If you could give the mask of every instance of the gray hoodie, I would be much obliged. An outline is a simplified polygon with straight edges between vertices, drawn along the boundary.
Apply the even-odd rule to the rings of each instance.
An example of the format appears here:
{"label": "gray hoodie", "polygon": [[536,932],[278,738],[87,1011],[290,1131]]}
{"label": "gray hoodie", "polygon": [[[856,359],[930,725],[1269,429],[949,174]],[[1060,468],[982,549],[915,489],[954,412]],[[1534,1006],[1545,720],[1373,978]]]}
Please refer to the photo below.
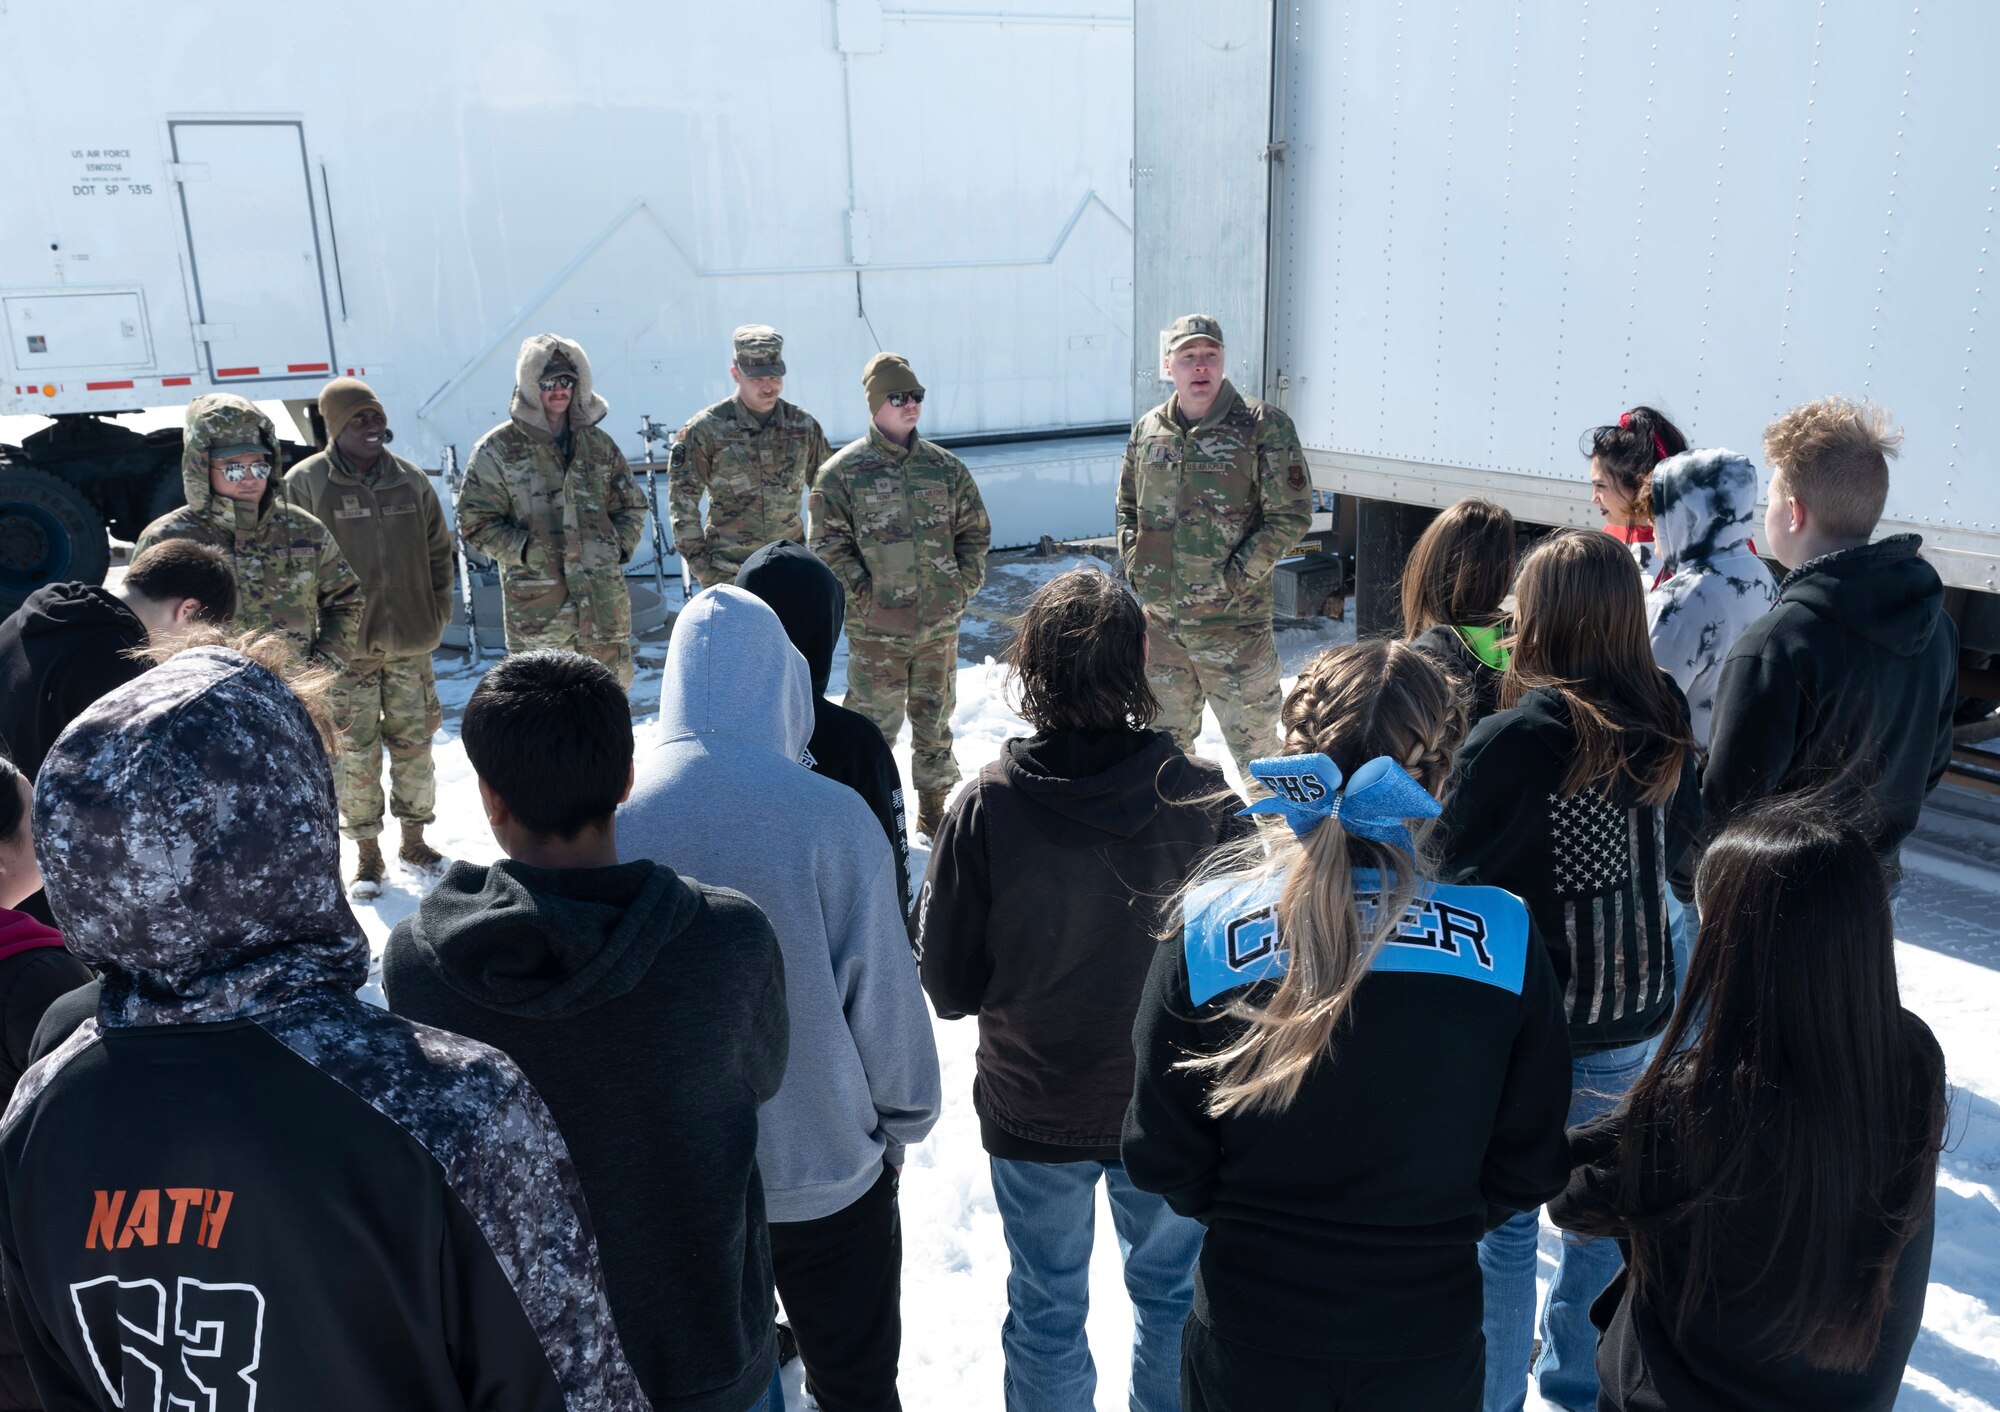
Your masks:
{"label": "gray hoodie", "polygon": [[1651,475],[1655,535],[1663,576],[1646,596],[1647,620],[1657,663],[1673,677],[1687,697],[1695,742],[1707,748],[1714,699],[1723,663],[1741,632],[1771,609],[1778,595],[1770,574],[1750,545],[1757,495],[1757,473],[1750,460],[1736,453],[1719,449],[1689,451],[1662,462]]}
{"label": "gray hoodie", "polygon": [[761,1110],[758,1156],[770,1222],[817,1220],[847,1208],[879,1179],[883,1156],[900,1163],[902,1146],[923,1139],[939,1114],[940,1078],[928,1011],[911,958],[897,895],[894,861],[880,826],[858,794],[797,764],[815,726],[810,672],[775,613],[754,595],[729,585],[702,591],[676,620],[662,687],[658,734],[639,759],[635,790],[617,818],[622,859],[648,858],[751,898],[769,918],[781,946],[790,1019],[790,1061],[780,1092]]}

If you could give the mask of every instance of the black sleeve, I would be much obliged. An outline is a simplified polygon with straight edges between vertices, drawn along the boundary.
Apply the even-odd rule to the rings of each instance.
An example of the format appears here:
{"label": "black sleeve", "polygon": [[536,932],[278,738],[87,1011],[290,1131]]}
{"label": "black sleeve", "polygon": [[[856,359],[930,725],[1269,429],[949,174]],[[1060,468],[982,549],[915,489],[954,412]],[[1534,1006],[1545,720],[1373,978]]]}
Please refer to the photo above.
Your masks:
{"label": "black sleeve", "polygon": [[1509,738],[1506,716],[1494,716],[1477,726],[1460,752],[1447,786],[1443,812],[1438,824],[1440,862],[1437,874],[1438,881],[1489,884],[1507,875],[1508,868],[1535,832],[1520,826],[1520,814],[1540,782],[1528,779],[1523,756],[1539,747],[1528,741]]}
{"label": "black sleeve", "polygon": [[1136,1067],[1133,1095],[1125,1117],[1121,1140],[1121,1159],[1135,1187],[1161,1195],[1177,1214],[1201,1220],[1209,1207],[1221,1163],[1220,1123],[1205,1111],[1206,1080],[1173,1066],[1188,1055],[1207,1052],[1193,1015],[1179,937],[1158,946],[1135,1017],[1133,1039]]}
{"label": "black sleeve", "polygon": [[917,913],[917,939],[922,985],[940,1019],[957,1019],[978,1013],[993,967],[987,938],[992,899],[980,783],[975,781],[948,809],[935,840]]}
{"label": "black sleeve", "polygon": [[766,982],[753,1006],[749,1060],[750,1085],[760,1105],[774,1097],[782,1083],[789,1059],[790,1020],[786,993],[782,949],[767,921],[762,939],[769,961]]}
{"label": "black sleeve", "polygon": [[1708,759],[1701,786],[1705,817],[1704,837],[1712,836],[1741,806],[1776,792],[1790,774],[1800,749],[1804,686],[1783,656],[1766,651],[1762,635],[1746,643],[1741,638],[1726,660],[1715,692]]}
{"label": "black sleeve", "polygon": [[1943,692],[1925,788],[1926,799],[1937,787],[1950,763],[1955,742],[1954,717],[1958,702],[1955,686],[1959,656],[1957,627],[1949,617],[1941,616],[1936,631],[1948,635],[1950,650],[1944,657],[1950,675]]}
{"label": "black sleeve", "polygon": [[38,1027],[52,1004],[63,995],[93,980],[91,970],[64,949],[52,946],[39,949],[24,960],[11,979],[0,1013],[0,1042],[16,1073],[25,1070],[33,1061],[31,1056]]}
{"label": "black sleeve", "polygon": [[890,747],[877,730],[873,736],[874,749],[869,767],[867,787],[860,791],[887,835],[895,862],[898,902],[907,927],[912,924],[913,915],[908,840],[901,777]]}
{"label": "black sleeve", "polygon": [[445,1193],[446,1247],[440,1254],[442,1332],[452,1367],[468,1412],[543,1412],[568,1405],[541,1337],[526,1314],[521,1300],[471,1213],[449,1189]]}
{"label": "black sleeve", "polygon": [[1692,901],[1694,869],[1700,858],[1704,815],[1701,774],[1695,753],[1691,750],[1686,753],[1681,779],[1666,815],[1665,851],[1669,880],[1677,898],[1684,904]]}
{"label": "black sleeve", "polygon": [[27,1056],[30,1064],[39,1060],[63,1044],[84,1021],[95,1016],[98,1009],[101,987],[100,981],[92,979],[59,997],[49,1004],[33,1035]]}
{"label": "black sleeve", "polygon": [[4,1280],[6,1301],[19,1344],[40,1401],[39,1405],[48,1412],[101,1412],[93,1384],[85,1382],[51,1334],[47,1323],[31,1298],[25,1277],[10,1243],[0,1254],[0,1279]]}
{"label": "black sleeve", "polygon": [[1599,1230],[1603,1219],[1615,1211],[1616,1197],[1615,1180],[1620,1159],[1618,1149],[1625,1121],[1622,1107],[1569,1131],[1568,1140],[1572,1169],[1563,1192],[1548,1205],[1549,1219],[1560,1228],[1570,1229],[1582,1223]]}
{"label": "black sleeve", "polygon": [[1531,919],[1522,989],[1520,1022],[1511,1047],[1500,1105],[1482,1165],[1481,1189],[1489,1208],[1489,1225],[1496,1225],[1514,1212],[1534,1209],[1562,1190],[1570,1166],[1563,1133],[1572,1087],[1571,1055],[1559,988],[1546,948]]}

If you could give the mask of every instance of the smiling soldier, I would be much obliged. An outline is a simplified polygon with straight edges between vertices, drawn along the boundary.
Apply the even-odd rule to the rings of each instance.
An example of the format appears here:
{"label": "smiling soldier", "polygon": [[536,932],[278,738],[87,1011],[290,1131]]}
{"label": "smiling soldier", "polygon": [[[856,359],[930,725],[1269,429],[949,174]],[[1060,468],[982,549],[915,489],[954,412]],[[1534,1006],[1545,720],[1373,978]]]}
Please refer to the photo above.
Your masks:
{"label": "smiling soldier", "polygon": [[1311,489],[1300,442],[1289,415],[1274,405],[1242,396],[1224,375],[1222,332],[1215,318],[1195,313],[1176,319],[1168,332],[1167,371],[1176,388],[1172,398],[1139,418],[1124,454],[1116,500],[1119,559],[1148,619],[1148,683],[1163,707],[1160,722],[1188,752],[1201,732],[1203,706],[1211,704],[1239,769],[1277,749],[1281,671],[1272,635],[1272,569],[1311,525]]}
{"label": "smiling soldier", "polygon": [[283,484],[286,498],[324,522],[360,579],[365,603],[357,650],[342,678],[337,697],[344,742],[334,770],[344,834],[359,843],[354,896],[375,896],[385,871],[379,844],[385,806],[381,780],[383,746],[387,747],[391,785],[388,806],[401,826],[400,860],[423,874],[436,874],[446,862],[424,839],[424,827],[435,821],[436,786],[430,739],[442,720],[431,660],[452,613],[453,546],[438,497],[421,470],[387,450],[391,436],[384,407],[364,382],[341,377],[328,383],[317,400],[328,438],[326,449],[296,465]]}

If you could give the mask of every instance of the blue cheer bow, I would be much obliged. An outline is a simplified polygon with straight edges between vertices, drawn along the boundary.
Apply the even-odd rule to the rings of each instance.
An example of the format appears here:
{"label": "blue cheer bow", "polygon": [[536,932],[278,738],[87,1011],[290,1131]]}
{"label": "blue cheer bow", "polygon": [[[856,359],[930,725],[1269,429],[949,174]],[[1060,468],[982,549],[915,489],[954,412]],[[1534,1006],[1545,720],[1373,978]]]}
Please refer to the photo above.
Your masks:
{"label": "blue cheer bow", "polygon": [[1340,768],[1323,752],[1303,755],[1257,759],[1249,764],[1249,773],[1272,791],[1271,795],[1238,812],[1243,815],[1282,815],[1297,837],[1305,838],[1324,820],[1335,817],[1348,833],[1409,850],[1415,849],[1406,821],[1415,818],[1436,818],[1442,811],[1441,804],[1391,757],[1381,756],[1362,764],[1345,782]]}

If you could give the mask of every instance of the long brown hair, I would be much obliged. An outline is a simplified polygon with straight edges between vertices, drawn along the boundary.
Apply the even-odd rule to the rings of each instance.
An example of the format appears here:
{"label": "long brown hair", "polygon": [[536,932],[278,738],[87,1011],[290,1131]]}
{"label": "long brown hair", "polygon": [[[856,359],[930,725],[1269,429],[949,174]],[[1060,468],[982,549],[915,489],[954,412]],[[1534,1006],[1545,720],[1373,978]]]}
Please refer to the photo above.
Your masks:
{"label": "long brown hair", "polygon": [[1464,498],[1443,510],[1422,533],[1408,558],[1400,585],[1404,637],[1413,639],[1437,625],[1492,627],[1503,621],[1502,603],[1512,586],[1517,566],[1516,528],[1510,511],[1485,499]]}
{"label": "long brown hair", "polygon": [[[1882,870],[1866,837],[1827,803],[1792,797],[1772,798],[1737,817],[1709,846],[1696,877],[1701,929],[1683,995],[1655,1058],[1626,1099],[1606,1208],[1585,1213],[1579,1234],[1627,1234],[1636,1285],[1677,1330],[1714,1305],[1718,1267],[1759,1262],[1754,1284],[1775,1313],[1771,1327],[1742,1333],[1820,1368],[1852,1372],[1868,1367],[1879,1345],[1898,1262],[1931,1211],[1949,1103],[1941,1057],[1922,1026],[1900,1008],[1888,893]],[[1738,1204],[1775,1198],[1777,1212],[1747,1232]],[[1668,1247],[1685,1252],[1684,1280],[1674,1289],[1663,1279]],[[1663,1162],[1673,1168],[1674,1204],[1650,1203]]]}
{"label": "long brown hair", "polygon": [[[1287,952],[1287,966],[1273,994],[1261,1005],[1238,999],[1225,1013],[1248,1022],[1238,1038],[1214,1054],[1193,1056],[1176,1066],[1215,1079],[1205,1103],[1214,1118],[1236,1111],[1280,1113],[1291,1104],[1312,1065],[1329,1052],[1335,1030],[1380,947],[1397,930],[1423,882],[1424,865],[1404,849],[1350,835],[1331,817],[1301,840],[1281,826],[1220,851],[1191,881],[1182,897],[1207,884],[1235,886],[1283,878],[1275,912],[1278,942]],[[1441,790],[1466,728],[1465,708],[1451,678],[1431,655],[1395,639],[1371,639],[1323,652],[1307,665],[1282,710],[1286,754],[1325,753],[1346,775],[1379,756],[1390,756],[1433,795]],[[1381,896],[1366,921],[1355,902],[1355,868],[1374,868],[1382,880]],[[1427,822],[1416,825],[1419,850]]]}
{"label": "long brown hair", "polygon": [[1693,739],[1685,707],[1653,655],[1638,575],[1626,547],[1599,531],[1564,530],[1547,537],[1525,557],[1517,583],[1510,665],[1501,684],[1501,704],[1511,708],[1530,690],[1547,686],[1562,696],[1577,747],[1560,789],[1565,799],[1592,788],[1610,797],[1629,789],[1645,805],[1667,804],[1676,792]]}
{"label": "long brown hair", "polygon": [[1012,683],[1018,693],[1020,713],[1036,730],[1146,728],[1161,710],[1146,678],[1146,626],[1142,610],[1130,592],[1104,571],[1087,567],[1067,571],[1040,588],[1023,614],[1009,657]]}

